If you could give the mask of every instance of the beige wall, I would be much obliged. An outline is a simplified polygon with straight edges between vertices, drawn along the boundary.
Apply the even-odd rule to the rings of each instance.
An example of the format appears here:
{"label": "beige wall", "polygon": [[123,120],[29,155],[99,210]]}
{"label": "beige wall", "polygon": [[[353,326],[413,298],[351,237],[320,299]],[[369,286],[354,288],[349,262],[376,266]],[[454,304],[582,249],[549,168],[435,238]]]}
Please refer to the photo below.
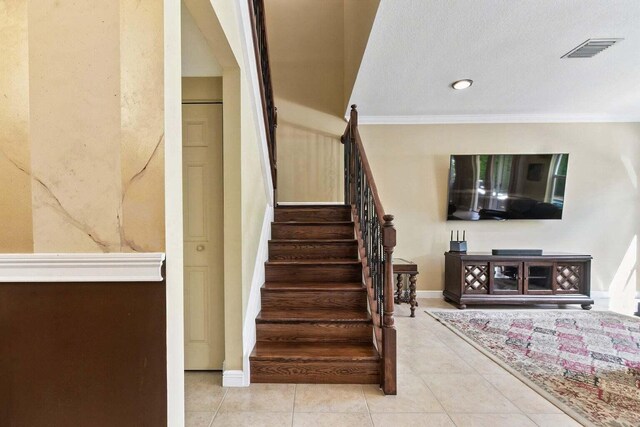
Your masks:
{"label": "beige wall", "polygon": [[1,2],[2,31],[8,31],[9,43],[2,43],[2,56],[9,55],[15,61],[3,61],[0,91],[12,96],[11,111],[2,110],[2,129],[12,133],[0,133],[1,162],[12,171],[0,172],[1,205],[10,207],[1,211],[0,252],[81,252],[160,251],[164,249],[163,80],[162,4],[151,0],[125,0],[104,3],[43,0],[36,2],[17,1]]}
{"label": "beige wall", "polygon": [[293,2],[286,0],[265,0],[272,76],[278,114],[277,144],[278,152],[278,199],[283,202],[342,201],[342,147],[338,139],[346,127],[344,116],[347,98],[351,91],[379,0],[300,0]]}
{"label": "beige wall", "polygon": [[33,252],[33,246],[31,196],[29,126],[29,60],[27,22],[28,7],[26,0],[8,0],[0,3],[0,56],[0,91],[3,97],[0,108],[0,252]]}
{"label": "beige wall", "polygon": [[278,201],[283,202],[337,201],[341,199],[342,189],[341,167],[338,162],[342,150],[339,138],[345,127],[342,117],[344,110],[344,11],[343,0],[329,0],[325,1],[305,0],[293,2],[285,0],[269,0],[265,1],[273,85],[278,111],[277,145],[278,161]]}
{"label": "beige wall", "polygon": [[222,77],[182,77],[182,98],[183,102],[214,101],[222,101],[223,84]]}
{"label": "beige wall", "polygon": [[344,11],[343,0],[298,0],[293,2],[289,0],[265,0],[270,59],[274,90],[277,97],[324,113],[339,116],[344,115],[343,94],[344,68]]}
{"label": "beige wall", "polygon": [[[418,290],[443,290],[444,253],[448,248],[449,230],[466,228],[470,251],[488,251],[494,248],[539,248],[549,251],[577,252],[593,255],[592,286],[594,290],[604,290],[631,295],[640,285],[637,272],[638,234],[640,230],[640,192],[638,188],[638,175],[640,171],[640,123],[619,123],[615,124],[596,123],[592,124],[525,124],[361,126],[360,131],[385,210],[396,216],[397,242],[395,256],[408,258],[419,264]],[[559,221],[446,222],[448,166],[450,154],[493,153],[539,153],[570,152],[563,219]]]}
{"label": "beige wall", "polygon": [[275,101],[278,108],[277,148],[278,152],[278,202],[321,202],[343,201],[343,148],[339,138],[346,126],[344,119],[337,116],[321,112],[277,97]]}

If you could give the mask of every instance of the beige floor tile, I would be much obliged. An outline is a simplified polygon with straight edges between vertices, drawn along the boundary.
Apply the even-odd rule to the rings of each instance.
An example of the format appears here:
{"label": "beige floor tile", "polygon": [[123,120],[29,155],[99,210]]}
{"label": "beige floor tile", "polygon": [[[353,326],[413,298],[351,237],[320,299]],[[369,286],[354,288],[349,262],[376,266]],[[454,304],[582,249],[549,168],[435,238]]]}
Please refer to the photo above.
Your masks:
{"label": "beige floor tile", "polygon": [[213,419],[215,412],[186,412],[185,419],[185,427],[208,427]]}
{"label": "beige floor tile", "polygon": [[450,414],[451,417],[457,427],[537,427],[525,414]]}
{"label": "beige floor tile", "polygon": [[412,363],[413,362],[409,359],[406,360],[398,358],[397,365],[397,371],[398,375],[415,375],[415,372],[411,369]]}
{"label": "beige floor tile", "polygon": [[581,427],[581,424],[577,422],[566,414],[562,413],[563,414],[528,414],[528,417],[533,420],[536,425],[540,427]]}
{"label": "beige floor tile", "polygon": [[341,385],[325,384],[299,384],[297,387],[295,401],[295,412],[367,412],[367,407],[363,391],[361,385],[339,384]]}
{"label": "beige floor tile", "polygon": [[291,412],[293,409],[295,390],[295,384],[253,384],[248,387],[234,388],[229,388],[220,408],[218,412],[238,412],[242,411],[263,412]]}
{"label": "beige floor tile", "polygon": [[371,415],[375,427],[456,427],[447,414],[443,413],[380,413]]}
{"label": "beige floor tile", "polygon": [[453,351],[478,373],[483,374],[504,374],[508,372],[506,370],[483,354],[478,350],[460,338],[456,337],[457,338],[449,340],[445,343],[447,347]]}
{"label": "beige floor tile", "polygon": [[408,331],[403,331],[398,334],[398,340],[399,348],[402,344],[402,348],[408,348],[412,349],[418,347],[430,346],[433,347],[442,347],[444,345],[434,333],[423,331],[428,327],[420,324],[417,326],[422,330]]}
{"label": "beige floor tile", "polygon": [[372,425],[371,419],[369,413],[306,413],[296,412],[293,416],[293,427],[371,427]]}
{"label": "beige floor tile", "polygon": [[413,372],[420,374],[438,374],[446,372],[467,373],[472,374],[476,371],[459,356],[451,350],[447,348],[422,348],[416,352],[410,365]]}
{"label": "beige floor tile", "polygon": [[397,384],[398,394],[394,396],[385,396],[377,385],[372,385],[363,386],[365,396],[370,413],[403,412],[444,412],[443,408],[432,393],[418,376],[403,375],[399,375]]}
{"label": "beige floor tile", "polygon": [[512,375],[507,373],[498,375],[485,375],[484,377],[523,412],[527,414],[532,413],[563,413],[557,407]]}
{"label": "beige floor tile", "polygon": [[486,380],[481,375],[475,374],[429,374],[420,376],[449,414],[456,413],[521,413],[518,409]]}
{"label": "beige floor tile", "polygon": [[223,398],[226,391],[221,385],[221,374],[218,372],[192,371],[185,373],[185,405],[186,411],[196,411],[213,412],[217,410]]}
{"label": "beige floor tile", "polygon": [[507,426],[574,427],[580,425],[569,417],[424,311],[428,308],[457,311],[455,307],[436,299],[421,299],[415,318],[409,318],[408,304],[396,307],[398,336],[398,396],[383,396],[377,386],[333,385],[254,384],[247,388],[221,388],[221,373],[203,372],[185,372],[185,405],[188,411],[185,415],[187,427],[212,426],[313,426],[372,426],[408,426],[453,427],[455,422],[458,426]]}
{"label": "beige floor tile", "polygon": [[245,427],[290,427],[292,423],[292,413],[274,412],[227,412],[223,413],[218,413],[214,419],[211,427]]}

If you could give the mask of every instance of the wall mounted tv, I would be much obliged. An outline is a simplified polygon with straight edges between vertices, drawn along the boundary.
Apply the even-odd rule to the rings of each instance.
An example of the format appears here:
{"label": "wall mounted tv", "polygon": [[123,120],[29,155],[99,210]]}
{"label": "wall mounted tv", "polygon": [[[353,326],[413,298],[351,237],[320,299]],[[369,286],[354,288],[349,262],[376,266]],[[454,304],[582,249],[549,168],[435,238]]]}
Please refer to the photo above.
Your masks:
{"label": "wall mounted tv", "polygon": [[562,219],[568,162],[568,154],[563,154],[500,154],[452,155],[450,159],[448,202],[447,219],[454,220]]}

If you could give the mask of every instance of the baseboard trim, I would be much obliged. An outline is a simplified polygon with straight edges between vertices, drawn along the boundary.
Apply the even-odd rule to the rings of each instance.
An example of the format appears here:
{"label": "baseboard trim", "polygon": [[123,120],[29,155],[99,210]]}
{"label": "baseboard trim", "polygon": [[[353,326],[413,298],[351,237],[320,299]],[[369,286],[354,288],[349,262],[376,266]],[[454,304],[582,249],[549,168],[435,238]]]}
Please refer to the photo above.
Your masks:
{"label": "baseboard trim", "polygon": [[444,296],[443,295],[442,291],[424,290],[417,290],[416,293],[416,297],[419,298],[441,298]]}
{"label": "baseboard trim", "polygon": [[274,207],[267,205],[264,213],[260,239],[257,251],[252,280],[243,326],[243,370],[237,372],[243,372],[243,379],[240,385],[233,385],[233,387],[242,387],[250,385],[250,367],[249,358],[256,342],[256,325],[255,320],[261,309],[261,288],[265,280],[265,263],[268,259],[268,245],[271,235],[271,226],[274,216]]}
{"label": "baseboard trim", "polygon": [[[416,298],[442,298],[443,296],[442,291],[420,290],[416,290]],[[591,297],[599,299],[608,299],[611,297],[609,291],[591,291]],[[635,293],[635,299],[640,299],[640,291]]]}
{"label": "baseboard trim", "polygon": [[[591,291],[591,297],[593,298],[606,299],[610,299],[611,297],[611,292],[609,291]],[[640,291],[636,291],[634,297],[636,299],[640,299]]]}
{"label": "baseboard trim", "polygon": [[54,253],[48,254],[38,253],[36,254],[0,254],[0,282],[145,282],[159,282],[163,281],[161,269],[165,258],[165,253]]}
{"label": "baseboard trim", "polygon": [[246,386],[245,381],[245,376],[243,370],[224,370],[222,378],[222,387],[242,387]]}

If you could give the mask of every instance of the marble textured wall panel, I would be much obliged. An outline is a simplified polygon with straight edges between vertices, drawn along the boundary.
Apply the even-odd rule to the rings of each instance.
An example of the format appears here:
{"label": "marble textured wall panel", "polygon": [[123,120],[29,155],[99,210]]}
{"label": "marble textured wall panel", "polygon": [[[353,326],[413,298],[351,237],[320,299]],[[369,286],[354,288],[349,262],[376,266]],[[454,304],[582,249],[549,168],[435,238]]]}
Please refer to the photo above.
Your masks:
{"label": "marble textured wall panel", "polygon": [[164,251],[163,3],[152,0],[121,0],[117,2],[96,2],[88,0],[0,0],[0,98],[0,159],[0,252],[99,252]]}
{"label": "marble textured wall panel", "polygon": [[0,252],[33,252],[32,232],[31,192],[29,138],[28,32],[27,17],[27,2],[23,0],[1,0],[0,5],[0,104]]}
{"label": "marble textured wall panel", "polygon": [[120,250],[120,236],[118,224],[119,207],[122,193],[120,150],[121,117],[120,68],[120,27],[119,4],[115,2],[40,0],[29,3],[29,57],[31,167],[33,178],[33,219],[34,251],[39,252],[87,252]]}
{"label": "marble textured wall panel", "polygon": [[164,247],[164,184],[163,61],[163,14],[162,3],[154,0],[120,0],[120,38],[121,146],[122,192],[120,214],[121,251],[162,251]]}

